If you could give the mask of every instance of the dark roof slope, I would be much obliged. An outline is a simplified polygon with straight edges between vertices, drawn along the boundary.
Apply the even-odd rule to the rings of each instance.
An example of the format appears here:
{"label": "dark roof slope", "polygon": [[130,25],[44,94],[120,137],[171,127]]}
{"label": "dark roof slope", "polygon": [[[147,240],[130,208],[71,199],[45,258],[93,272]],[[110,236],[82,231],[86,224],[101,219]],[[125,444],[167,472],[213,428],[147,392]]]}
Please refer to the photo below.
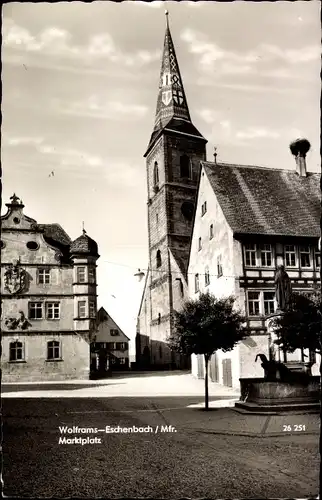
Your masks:
{"label": "dark roof slope", "polygon": [[98,256],[98,247],[97,243],[84,232],[83,234],[71,243],[70,248],[70,253],[73,254],[86,254],[94,256]]}
{"label": "dark roof slope", "polygon": [[64,245],[68,245],[70,244],[72,240],[60,225],[56,223],[52,223],[54,224],[39,224],[36,226],[40,229],[44,230],[44,233],[45,237],[55,241]]}
{"label": "dark roof slope", "polygon": [[146,156],[151,148],[154,144],[158,137],[164,132],[178,132],[182,134],[186,134],[195,136],[201,139],[206,143],[208,142],[197,129],[190,121],[174,117],[169,119],[169,121],[163,126],[160,125],[159,129],[154,130],[151,136],[147,150],[144,156]]}
{"label": "dark roof slope", "polygon": [[301,177],[293,170],[281,170],[263,167],[223,164],[217,164],[209,162],[201,162],[227,221],[234,233],[299,236],[308,237],[320,237],[320,175],[316,173],[310,173],[305,177]]}

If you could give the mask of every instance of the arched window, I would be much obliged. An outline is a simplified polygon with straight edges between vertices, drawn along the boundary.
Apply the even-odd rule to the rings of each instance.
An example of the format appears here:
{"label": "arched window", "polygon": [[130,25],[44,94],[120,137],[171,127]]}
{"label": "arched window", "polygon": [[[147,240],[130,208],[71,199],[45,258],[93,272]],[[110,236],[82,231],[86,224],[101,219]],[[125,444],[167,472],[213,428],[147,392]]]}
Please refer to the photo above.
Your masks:
{"label": "arched window", "polygon": [[11,342],[9,346],[9,360],[12,361],[21,361],[24,359],[23,352],[23,346],[22,342],[14,341],[16,342]]}
{"label": "arched window", "polygon": [[47,360],[52,360],[61,359],[61,349],[60,342],[54,340],[52,341],[47,342]]}
{"label": "arched window", "polygon": [[156,266],[157,268],[161,267],[162,263],[161,255],[161,251],[159,249],[156,254]]}
{"label": "arched window", "polygon": [[154,164],[153,177],[153,185],[156,190],[159,188],[159,173],[158,164],[156,160]]}
{"label": "arched window", "polygon": [[191,178],[191,164],[189,156],[185,155],[182,155],[180,158],[180,177],[185,178]]}

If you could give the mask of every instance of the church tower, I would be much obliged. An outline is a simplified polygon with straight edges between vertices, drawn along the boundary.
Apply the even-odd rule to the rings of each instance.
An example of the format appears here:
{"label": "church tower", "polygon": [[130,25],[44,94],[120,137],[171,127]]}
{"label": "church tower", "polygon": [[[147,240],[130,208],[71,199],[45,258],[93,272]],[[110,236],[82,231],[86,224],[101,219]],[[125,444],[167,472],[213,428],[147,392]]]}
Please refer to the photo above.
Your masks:
{"label": "church tower", "polygon": [[137,363],[158,366],[178,366],[178,357],[171,352],[166,343],[166,338],[171,334],[172,326],[171,317],[174,309],[178,308],[185,295],[188,263],[194,212],[194,206],[201,160],[206,160],[206,140],[192,123],[179,67],[169,26],[168,15],[166,11],[166,28],[160,76],[154,127],[145,155],[147,175],[148,204],[149,269],[138,319],[137,338]]}

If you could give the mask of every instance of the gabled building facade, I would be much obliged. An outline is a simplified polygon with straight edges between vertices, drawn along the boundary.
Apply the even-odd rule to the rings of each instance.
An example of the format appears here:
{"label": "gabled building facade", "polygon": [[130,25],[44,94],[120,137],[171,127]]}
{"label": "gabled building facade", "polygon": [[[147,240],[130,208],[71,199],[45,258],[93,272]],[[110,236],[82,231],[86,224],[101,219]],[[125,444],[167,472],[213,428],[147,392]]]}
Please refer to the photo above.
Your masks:
{"label": "gabled building facade", "polygon": [[91,348],[91,371],[92,375],[105,375],[108,371],[119,370],[126,370],[130,368],[129,359],[129,343],[130,339],[125,334],[106,311],[102,306],[97,313],[97,324],[96,331]]}
{"label": "gabled building facade", "polygon": [[166,340],[172,331],[172,315],[174,310],[182,300],[186,286],[187,272],[196,191],[201,161],[206,159],[206,141],[192,123],[182,80],[167,19],[154,128],[145,154],[146,162],[148,201],[148,224],[149,268],[137,323],[136,356],[137,365],[160,367],[188,367],[189,360],[174,354],[168,347]]}
{"label": "gabled building facade", "polygon": [[[189,295],[196,298],[200,292],[210,291],[217,297],[232,295],[236,297],[236,306],[246,314],[247,321],[246,328],[248,337],[229,353],[217,352],[212,358],[210,372],[212,380],[238,388],[240,377],[263,377],[263,372],[260,363],[255,363],[256,354],[262,353],[268,356],[269,342],[265,319],[276,311],[274,278],[278,266],[283,264],[291,280],[293,291],[311,292],[320,282],[320,252],[318,248],[320,233],[320,198],[319,175],[307,172],[304,157],[304,169],[297,166],[295,171],[260,167],[202,162],[199,183],[189,264]],[[192,372],[202,378],[204,374],[204,360],[199,356],[192,356]],[[280,360],[287,362],[298,360],[297,352]],[[318,375],[318,364],[314,364],[313,373]]]}
{"label": "gabled building facade", "polygon": [[40,224],[23,213],[24,205],[17,196],[13,195],[6,214],[1,217],[1,322],[2,354],[1,365],[3,382],[78,379],[88,379],[90,364],[90,343],[96,327],[96,262],[99,256],[97,244],[84,233],[73,242],[59,224]]}

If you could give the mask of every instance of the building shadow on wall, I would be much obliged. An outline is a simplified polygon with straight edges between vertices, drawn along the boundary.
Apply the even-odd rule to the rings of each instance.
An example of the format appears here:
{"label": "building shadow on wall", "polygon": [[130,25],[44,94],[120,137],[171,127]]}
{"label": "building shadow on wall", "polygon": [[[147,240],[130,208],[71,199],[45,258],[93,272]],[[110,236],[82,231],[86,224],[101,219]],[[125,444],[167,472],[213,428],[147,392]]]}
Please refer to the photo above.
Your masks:
{"label": "building shadow on wall", "polygon": [[166,342],[154,340],[145,335],[137,334],[136,339],[136,362],[131,365],[132,370],[137,370],[142,371],[146,370],[151,371],[161,371],[178,370],[187,372],[191,370],[191,360],[190,356],[185,356],[171,350]]}

